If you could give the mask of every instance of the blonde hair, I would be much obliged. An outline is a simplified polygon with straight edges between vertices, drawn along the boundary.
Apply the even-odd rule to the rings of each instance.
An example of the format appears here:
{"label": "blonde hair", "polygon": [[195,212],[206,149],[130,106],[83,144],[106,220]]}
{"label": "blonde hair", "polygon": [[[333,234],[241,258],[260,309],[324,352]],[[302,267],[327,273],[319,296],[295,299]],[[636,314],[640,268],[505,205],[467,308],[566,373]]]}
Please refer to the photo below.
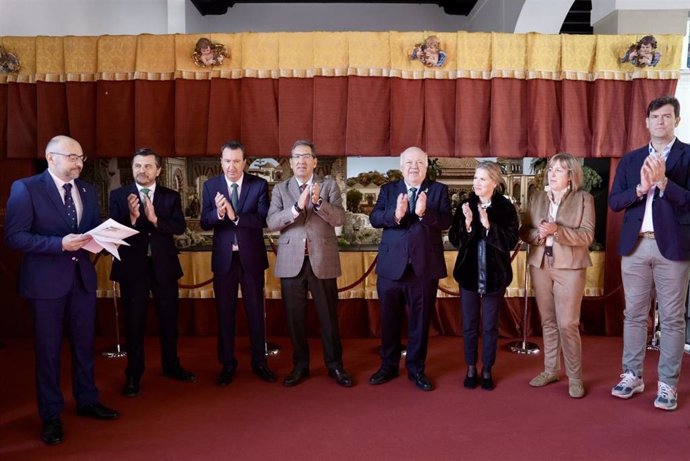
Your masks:
{"label": "blonde hair", "polygon": [[505,194],[506,188],[506,184],[501,167],[497,163],[489,161],[480,161],[476,168],[477,170],[482,169],[486,171],[491,179],[496,183],[496,187],[494,191],[495,194]]}
{"label": "blonde hair", "polygon": [[556,164],[566,168],[569,172],[569,179],[571,190],[575,191],[581,189],[583,185],[584,176],[581,164],[578,159],[571,154],[566,152],[562,152],[556,154],[550,158],[544,172],[544,184],[548,184],[548,171],[550,167]]}

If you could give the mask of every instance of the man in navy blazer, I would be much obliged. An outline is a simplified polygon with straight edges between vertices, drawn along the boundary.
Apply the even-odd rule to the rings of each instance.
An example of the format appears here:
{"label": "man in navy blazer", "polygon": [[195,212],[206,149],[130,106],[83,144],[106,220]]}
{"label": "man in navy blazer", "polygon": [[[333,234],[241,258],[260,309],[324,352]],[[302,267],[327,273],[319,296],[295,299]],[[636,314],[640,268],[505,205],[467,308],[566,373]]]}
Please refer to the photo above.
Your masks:
{"label": "man in navy blazer", "polygon": [[109,205],[110,217],[124,225],[136,229],[138,233],[126,239],[129,246],[119,246],[120,261],[114,258],[110,278],[120,283],[120,293],[126,315],[127,335],[127,363],[123,393],[127,398],[139,395],[141,380],[145,367],[144,340],[150,291],[153,295],[158,321],[161,349],[161,362],[164,375],[185,382],[195,381],[195,375],[181,367],[177,350],[179,297],[178,280],[183,274],[173,236],[181,234],[186,230],[186,222],[182,211],[180,193],[160,185],[156,181],[161,172],[161,157],[151,149],[144,148],[136,151],[132,158],[133,183],[111,191]]}
{"label": "man in navy blazer", "polygon": [[263,233],[269,206],[267,180],[243,172],[247,164],[244,148],[238,141],[229,141],[221,147],[221,166],[223,173],[205,182],[202,200],[201,227],[206,230],[213,229],[212,268],[214,275],[214,290],[218,315],[218,355],[222,368],[217,381],[220,386],[227,386],[232,382],[237,366],[235,354],[236,312],[238,300],[238,289],[240,285],[248,325],[251,348],[251,364],[253,372],[266,382],[274,382],[278,379],[268,367],[265,352],[264,279],[264,272],[268,265]]}
{"label": "man in navy blazer", "polygon": [[677,406],[677,388],[685,340],[685,306],[690,276],[690,147],[675,138],[675,130],[680,120],[680,104],[675,97],[665,96],[654,100],[648,105],[646,123],[650,136],[650,144],[624,155],[618,166],[609,198],[609,206],[614,211],[625,211],[618,250],[622,257],[621,268],[625,294],[623,372],[621,381],[612,388],[612,396],[626,399],[645,390],[642,376],[647,337],[647,320],[652,296],[656,295],[662,336],[658,368],[657,395],[654,406],[664,410],[674,410]]}
{"label": "man in navy blazer", "polygon": [[39,414],[43,422],[42,440],[49,445],[60,443],[64,436],[60,415],[65,407],[60,385],[60,365],[63,325],[67,326],[71,342],[72,388],[77,404],[77,414],[102,419],[113,419],[119,416],[117,412],[98,403],[98,391],[95,385],[93,357],[97,279],[94,267],[84,246],[91,241],[91,236],[84,233],[100,224],[98,200],[95,189],[79,178],[86,158],[78,141],[66,136],[55,136],[47,145],[45,154],[49,169],[41,174],[18,180],[13,183],[7,205],[5,241],[7,246],[23,253],[19,276],[19,293],[28,300],[33,317],[35,338],[37,399]]}
{"label": "man in navy blazer", "polygon": [[429,324],[435,304],[439,280],[447,275],[442,238],[442,231],[450,226],[452,217],[447,185],[425,179],[428,163],[427,153],[416,147],[410,147],[401,154],[400,161],[403,179],[383,186],[369,220],[374,228],[383,228],[376,269],[378,293],[381,311],[381,367],[370,379],[370,383],[375,385],[382,384],[397,376],[401,352],[400,339],[403,305],[407,305],[408,323],[408,345],[406,357],[407,376],[421,389],[428,392],[434,388],[425,374]]}

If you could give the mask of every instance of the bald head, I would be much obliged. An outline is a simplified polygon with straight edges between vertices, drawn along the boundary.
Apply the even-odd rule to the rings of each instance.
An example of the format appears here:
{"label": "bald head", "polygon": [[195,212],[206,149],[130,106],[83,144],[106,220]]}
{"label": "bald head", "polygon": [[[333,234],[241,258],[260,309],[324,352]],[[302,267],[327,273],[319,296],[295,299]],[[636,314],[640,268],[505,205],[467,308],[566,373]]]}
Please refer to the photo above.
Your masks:
{"label": "bald head", "polygon": [[59,135],[52,138],[48,143],[46,147],[45,154],[49,170],[57,177],[66,182],[78,178],[83,168],[84,155],[80,144],[74,139],[63,135]]}

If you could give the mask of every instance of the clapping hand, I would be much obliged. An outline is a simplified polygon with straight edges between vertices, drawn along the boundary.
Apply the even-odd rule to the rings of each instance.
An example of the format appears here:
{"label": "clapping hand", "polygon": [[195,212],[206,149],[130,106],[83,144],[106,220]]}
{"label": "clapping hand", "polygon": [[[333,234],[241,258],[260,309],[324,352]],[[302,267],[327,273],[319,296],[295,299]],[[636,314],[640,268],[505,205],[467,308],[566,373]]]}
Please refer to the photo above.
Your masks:
{"label": "clapping hand", "polygon": [[303,210],[305,210],[310,200],[311,193],[311,189],[308,185],[307,187],[304,187],[304,189],[301,193],[298,199],[298,207]]}
{"label": "clapping hand", "polygon": [[157,220],[158,220],[157,216],[155,212],[155,208],[151,200],[148,195],[143,195],[144,205],[144,209],[145,215],[148,220],[155,225],[157,225]]}
{"label": "clapping hand", "polygon": [[465,226],[467,230],[471,229],[472,222],[473,218],[473,214],[471,209],[470,208],[469,203],[465,202],[462,206],[462,211],[465,218]]}
{"label": "clapping hand", "polygon": [[314,182],[311,189],[311,201],[313,205],[317,205],[320,198],[320,184],[316,182]]}
{"label": "clapping hand", "polygon": [[490,222],[488,216],[487,209],[481,206],[478,208],[480,221],[483,227],[488,230],[490,226]]}
{"label": "clapping hand", "polygon": [[139,218],[140,214],[140,201],[138,195],[133,193],[128,195],[127,199],[131,222],[133,223]]}
{"label": "clapping hand", "polygon": [[219,192],[217,192],[214,198],[215,203],[220,219],[224,219],[225,215],[230,215],[232,208],[228,200]]}
{"label": "clapping hand", "polygon": [[395,219],[398,221],[402,220],[407,213],[409,204],[408,195],[405,193],[400,193],[397,198],[396,204],[395,215]]}
{"label": "clapping hand", "polygon": [[427,195],[426,191],[423,191],[418,194],[416,201],[415,208],[415,214],[420,217],[423,217],[425,213],[426,209],[427,199]]}

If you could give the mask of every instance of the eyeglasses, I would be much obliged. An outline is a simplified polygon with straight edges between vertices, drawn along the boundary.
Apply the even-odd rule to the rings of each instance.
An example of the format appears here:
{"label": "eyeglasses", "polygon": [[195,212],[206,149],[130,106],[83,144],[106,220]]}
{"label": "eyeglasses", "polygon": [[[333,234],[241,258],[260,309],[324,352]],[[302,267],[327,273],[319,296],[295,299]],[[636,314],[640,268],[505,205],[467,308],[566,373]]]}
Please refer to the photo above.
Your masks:
{"label": "eyeglasses", "polygon": [[294,159],[306,159],[315,157],[311,154],[306,153],[304,154],[293,154],[292,157]]}
{"label": "eyeglasses", "polygon": [[57,152],[49,152],[50,154],[55,155],[66,157],[73,163],[75,163],[78,161],[86,162],[87,156],[85,155],[80,155],[72,153],[68,154],[61,153]]}

